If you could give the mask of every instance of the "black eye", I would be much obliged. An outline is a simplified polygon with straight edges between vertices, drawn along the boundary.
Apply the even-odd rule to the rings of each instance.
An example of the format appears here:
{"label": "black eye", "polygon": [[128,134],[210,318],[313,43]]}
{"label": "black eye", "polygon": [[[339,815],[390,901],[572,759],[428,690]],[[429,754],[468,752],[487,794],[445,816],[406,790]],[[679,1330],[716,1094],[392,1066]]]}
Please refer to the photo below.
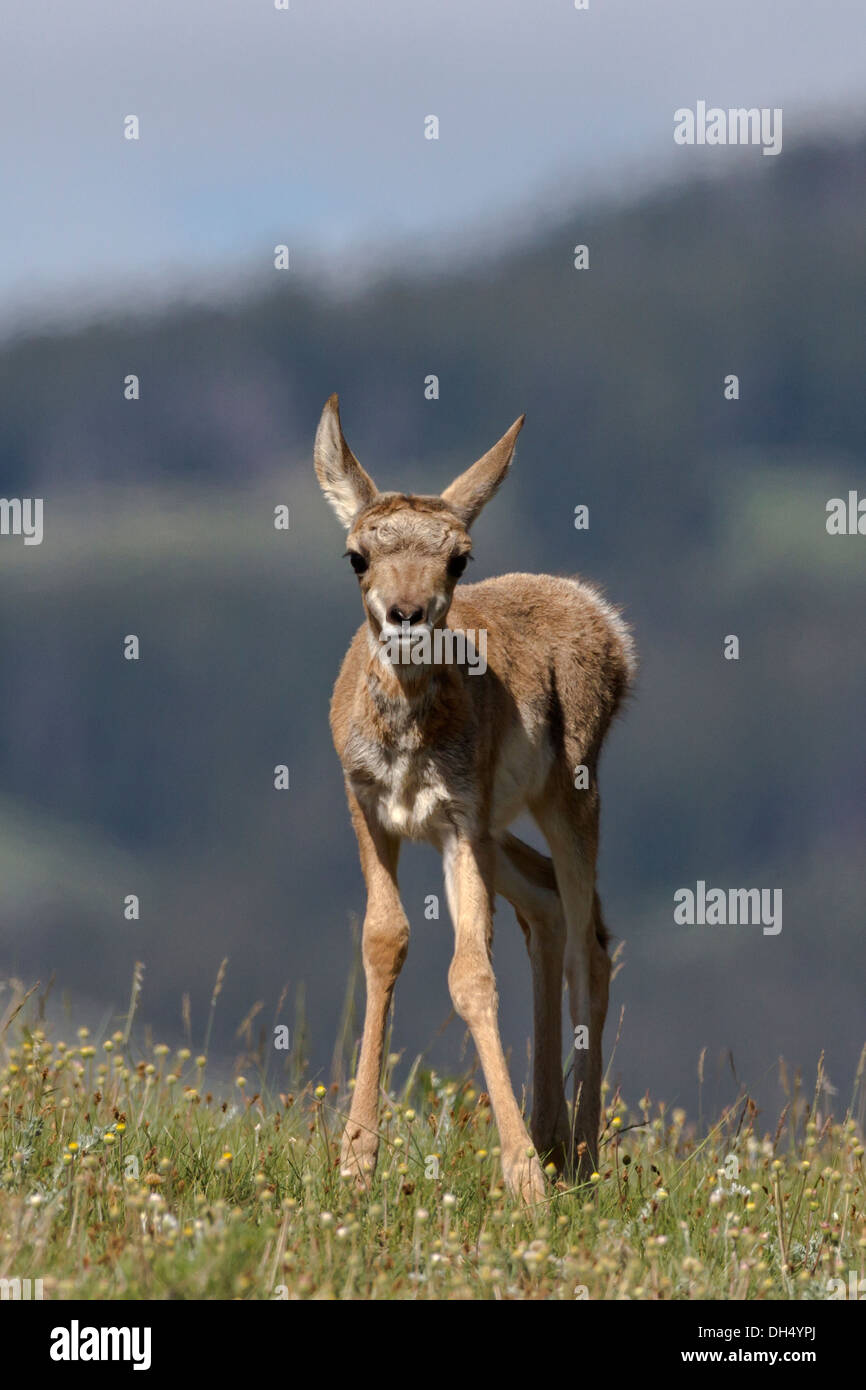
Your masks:
{"label": "black eye", "polygon": [[364,556],[357,552],[347,552],[352,567],[357,576],[365,573],[369,566],[369,562]]}
{"label": "black eye", "polygon": [[468,562],[468,554],[456,554],[449,560],[447,568],[448,573],[451,577],[458,578],[464,573]]}

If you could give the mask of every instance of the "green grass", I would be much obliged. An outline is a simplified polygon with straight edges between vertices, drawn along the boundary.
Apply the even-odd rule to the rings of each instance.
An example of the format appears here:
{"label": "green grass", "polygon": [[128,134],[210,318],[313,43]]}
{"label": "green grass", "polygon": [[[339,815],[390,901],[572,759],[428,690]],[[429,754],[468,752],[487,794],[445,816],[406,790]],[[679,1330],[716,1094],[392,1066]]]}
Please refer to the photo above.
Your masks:
{"label": "green grass", "polygon": [[379,1299],[825,1299],[830,1279],[865,1276],[864,1143],[854,1115],[863,1076],[862,1058],[852,1105],[835,1119],[821,1109],[822,1083],[807,1097],[795,1089],[776,1126],[765,1133],[747,1095],[700,1135],[683,1112],[607,1090],[600,1172],[582,1188],[551,1180],[548,1201],[531,1212],[514,1204],[500,1182],[496,1131],[486,1097],[471,1077],[450,1081],[415,1067],[399,1088],[392,1079],[399,1060],[391,1056],[385,1079],[379,1168],[370,1195],[359,1194],[340,1177],[336,1156],[350,1088],[299,1085],[293,1093],[259,1094],[251,1082],[238,1077],[224,1097],[209,1090],[207,1060],[156,1045],[134,1056],[122,1033],[93,1041],[82,1029],[74,1040],[51,1040],[36,1018],[28,1020],[29,999],[0,1030],[0,1277],[42,1279],[45,1299],[166,1299],[374,1298]]}

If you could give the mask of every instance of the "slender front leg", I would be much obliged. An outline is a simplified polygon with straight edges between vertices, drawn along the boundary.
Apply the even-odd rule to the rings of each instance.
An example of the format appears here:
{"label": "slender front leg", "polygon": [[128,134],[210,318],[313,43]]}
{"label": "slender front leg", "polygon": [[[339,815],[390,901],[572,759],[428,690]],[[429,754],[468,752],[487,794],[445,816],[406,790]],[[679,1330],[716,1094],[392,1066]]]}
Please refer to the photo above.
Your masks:
{"label": "slender front leg", "polygon": [[500,1137],[504,1176],[511,1192],[529,1202],[545,1198],[544,1178],[516,1100],[508,1072],[498,1027],[498,999],[491,959],[494,861],[493,843],[486,839],[477,844],[458,834],[445,847],[446,888],[455,930],[455,950],[448,978],[453,1007],[469,1028],[481,1063]]}
{"label": "slender front leg", "polygon": [[400,900],[396,874],[400,841],[365,814],[350,790],[349,805],[358,842],[367,891],[367,904],[362,937],[362,952],[366,983],[366,1011],[358,1069],[349,1118],[342,1137],[341,1172],[361,1187],[369,1186],[378,1156],[378,1102],[387,1015],[396,981],[408,950],[409,926]]}

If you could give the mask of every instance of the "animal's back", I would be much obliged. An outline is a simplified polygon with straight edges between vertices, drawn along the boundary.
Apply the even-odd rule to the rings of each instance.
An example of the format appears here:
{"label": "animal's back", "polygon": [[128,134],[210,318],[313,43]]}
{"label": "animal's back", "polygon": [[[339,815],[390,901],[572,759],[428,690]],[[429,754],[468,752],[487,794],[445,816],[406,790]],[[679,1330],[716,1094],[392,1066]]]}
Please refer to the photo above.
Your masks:
{"label": "animal's back", "polygon": [[630,630],[620,615],[593,586],[577,578],[517,573],[500,576],[457,588],[448,618],[448,627],[486,630],[488,667],[512,690],[518,700],[551,691],[567,710],[589,717],[592,709],[605,728],[629,687],[636,672],[636,656]]}

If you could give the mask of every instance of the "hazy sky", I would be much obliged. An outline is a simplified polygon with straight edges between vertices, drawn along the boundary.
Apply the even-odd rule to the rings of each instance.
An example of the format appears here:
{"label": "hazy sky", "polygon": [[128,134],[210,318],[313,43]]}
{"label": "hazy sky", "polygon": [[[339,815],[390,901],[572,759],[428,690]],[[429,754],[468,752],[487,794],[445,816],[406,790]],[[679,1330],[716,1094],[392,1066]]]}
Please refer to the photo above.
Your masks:
{"label": "hazy sky", "polygon": [[[268,266],[275,242],[288,242],[298,275],[322,260],[339,273],[355,273],[375,247],[465,248],[468,229],[505,235],[529,204],[541,215],[559,199],[574,201],[603,184],[621,193],[663,173],[687,173],[698,151],[673,145],[673,111],[702,99],[721,106],[782,107],[787,141],[831,121],[837,128],[859,127],[866,108],[866,13],[860,0],[592,0],[586,13],[570,0],[293,0],[287,13],[265,0],[43,0],[4,7],[0,48],[0,306],[5,312],[40,303],[59,313],[82,298],[135,297],[209,272],[230,288],[241,266]],[[760,160],[755,148],[718,151],[719,160]],[[439,142],[424,140],[424,117],[434,113],[441,122]],[[123,117],[140,117],[140,141],[123,139]]]}

